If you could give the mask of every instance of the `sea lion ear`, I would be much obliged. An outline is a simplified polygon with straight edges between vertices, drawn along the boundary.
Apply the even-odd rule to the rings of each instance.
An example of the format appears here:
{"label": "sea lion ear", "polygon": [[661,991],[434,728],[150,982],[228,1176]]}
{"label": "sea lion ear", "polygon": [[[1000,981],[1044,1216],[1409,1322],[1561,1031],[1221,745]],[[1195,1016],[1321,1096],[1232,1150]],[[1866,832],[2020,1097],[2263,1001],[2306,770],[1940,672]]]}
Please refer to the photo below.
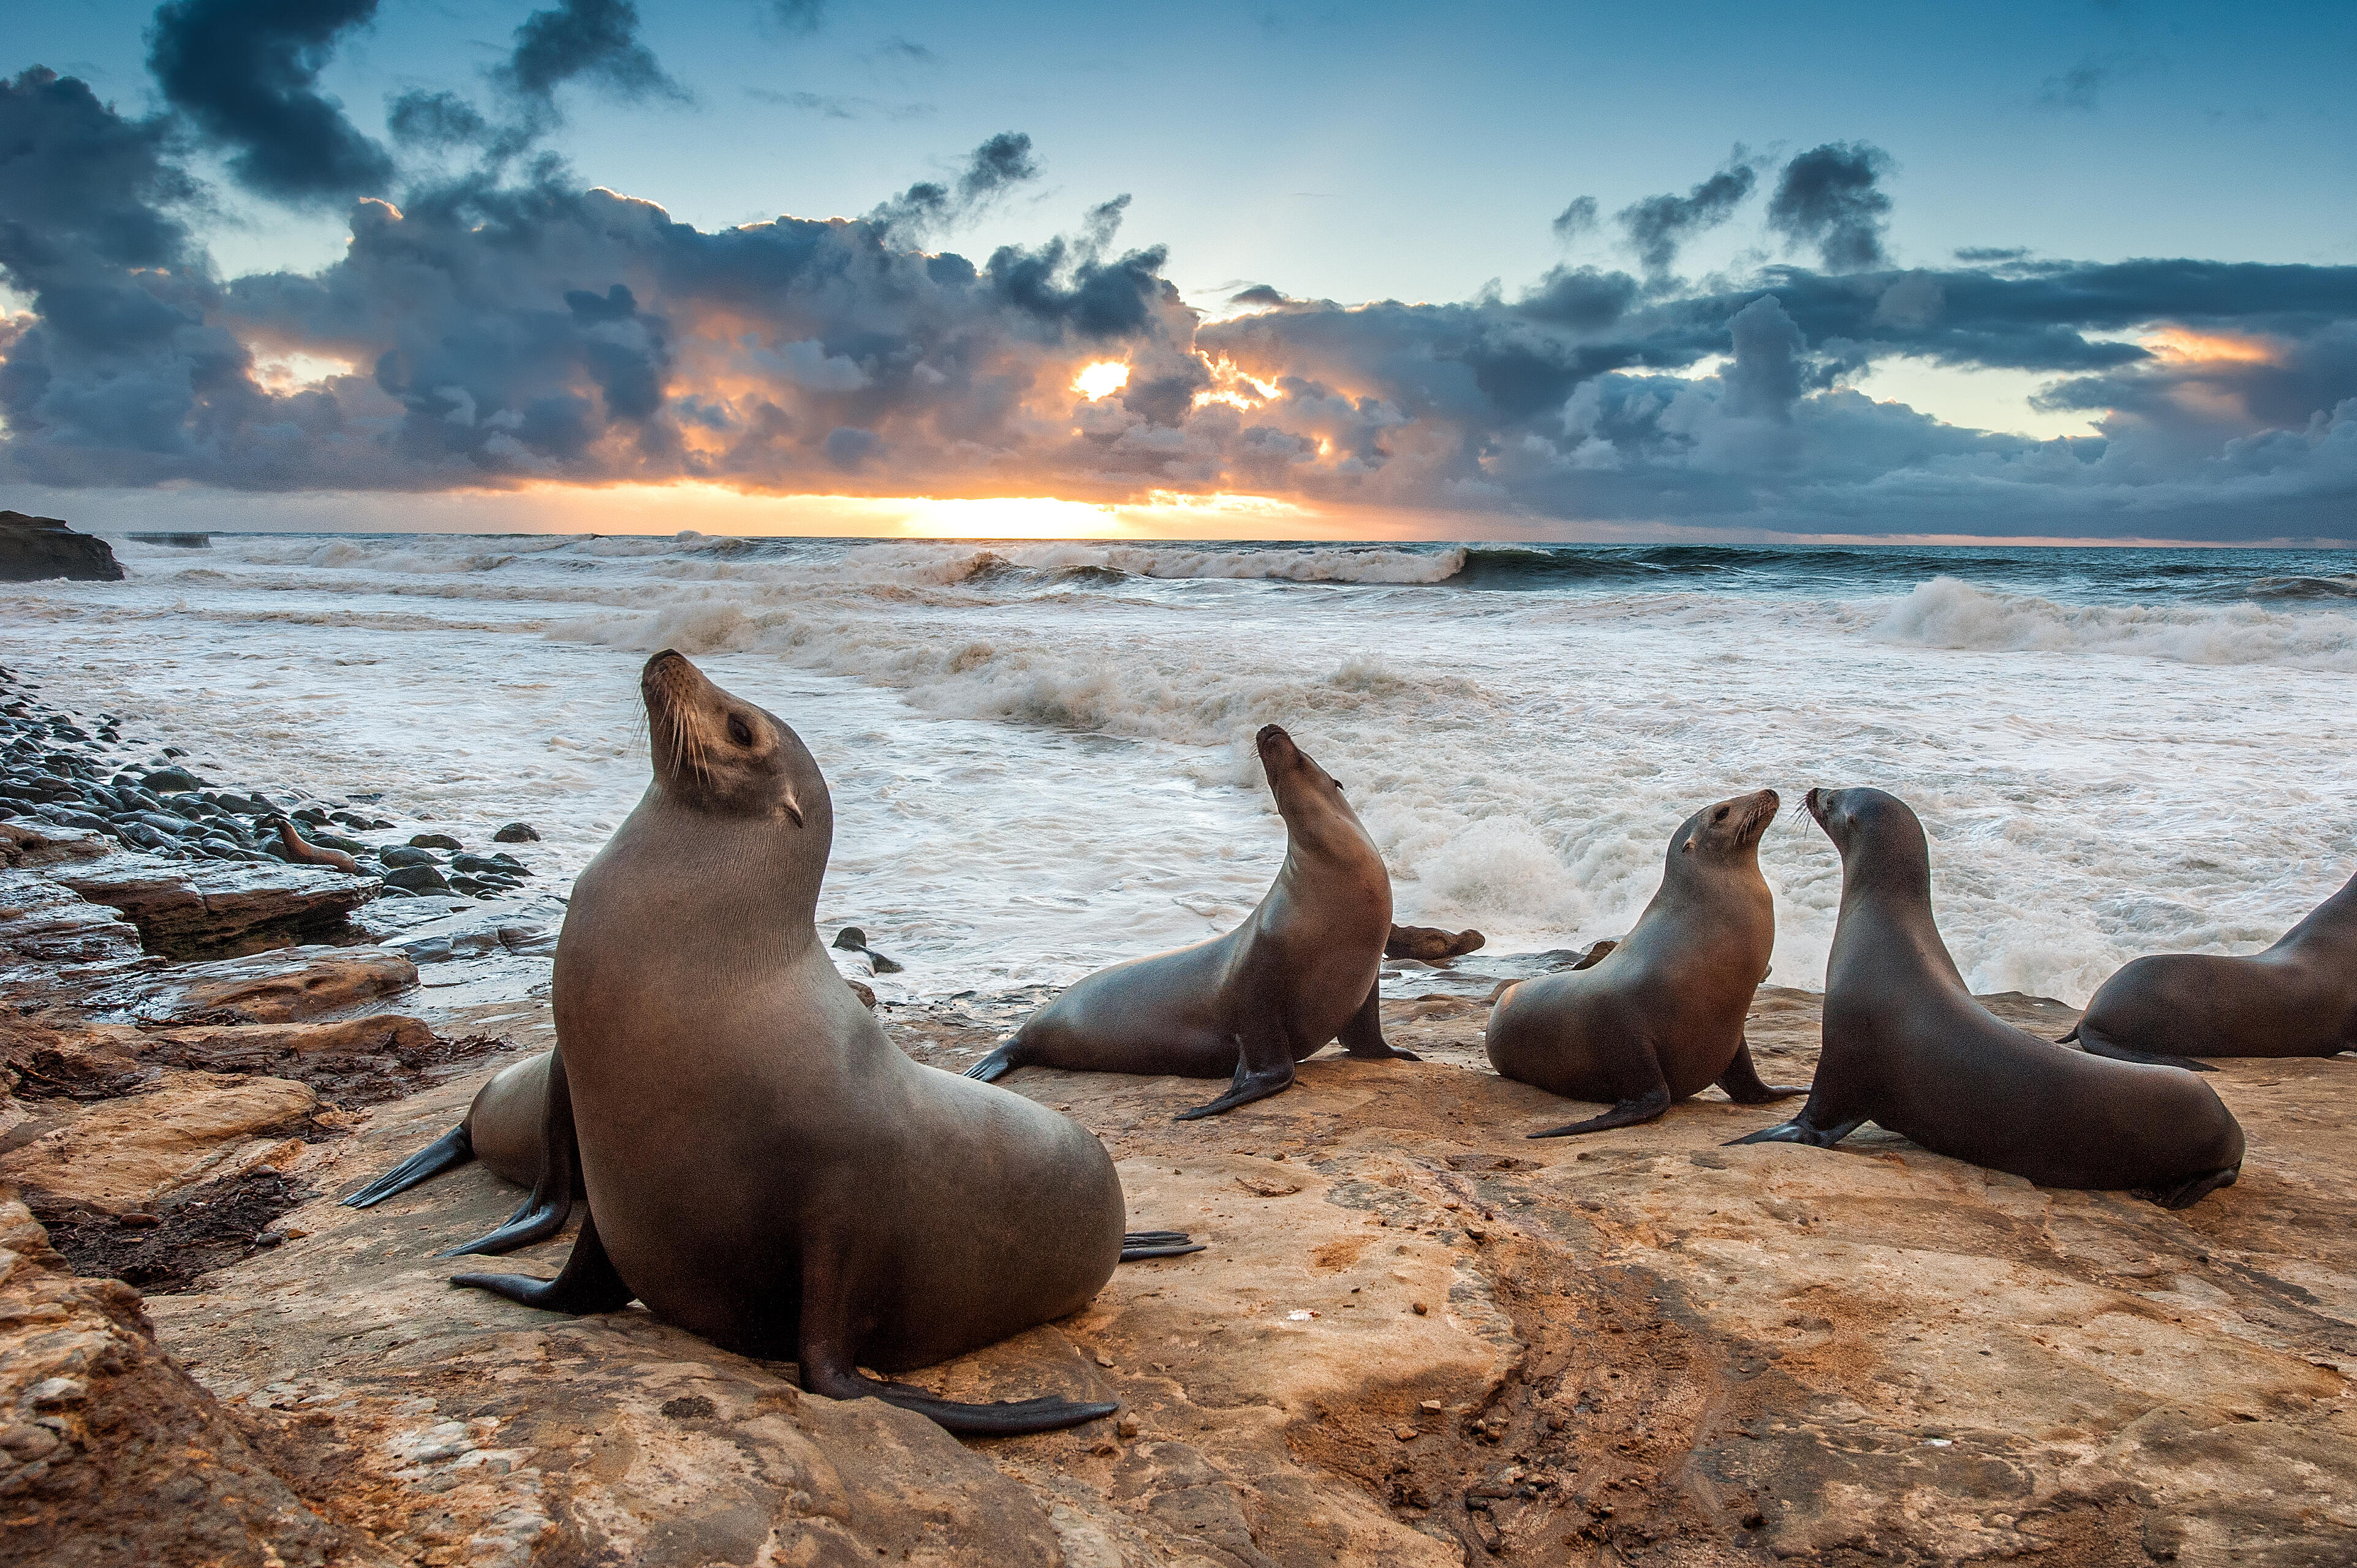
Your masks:
{"label": "sea lion ear", "polygon": [[1696,836],[1689,833],[1680,844],[1680,853],[1691,853]]}
{"label": "sea lion ear", "polygon": [[798,802],[790,791],[784,796],[780,809],[792,822],[797,829],[804,827],[804,818]]}

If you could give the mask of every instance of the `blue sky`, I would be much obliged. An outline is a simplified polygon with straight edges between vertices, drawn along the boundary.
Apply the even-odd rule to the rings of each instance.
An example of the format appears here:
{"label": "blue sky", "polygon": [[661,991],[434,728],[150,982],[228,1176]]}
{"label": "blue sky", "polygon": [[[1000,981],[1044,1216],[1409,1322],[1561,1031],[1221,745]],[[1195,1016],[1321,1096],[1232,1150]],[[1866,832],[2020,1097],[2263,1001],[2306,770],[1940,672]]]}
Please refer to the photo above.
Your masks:
{"label": "blue sky", "polygon": [[[56,387],[122,383],[49,328],[5,351],[48,354],[45,403],[5,407],[17,481],[50,490],[133,490],[159,482],[282,492],[695,481],[763,494],[886,490],[886,464],[932,494],[1054,493],[1100,502],[1168,493],[1275,493],[1318,514],[1493,518],[1501,529],[1592,526],[1803,532],[1863,529],[1871,492],[1909,497],[1887,532],[1975,532],[1969,491],[2030,484],[2043,501],[2018,532],[2061,536],[2344,537],[2357,532],[2332,427],[2357,384],[2342,381],[2357,249],[2357,6],[2138,5],[1337,7],[823,6],[722,0],[622,8],[654,74],[587,70],[545,92],[533,148],[565,162],[531,178],[650,201],[705,236],[780,216],[861,218],[917,180],[955,187],[992,136],[1028,136],[1018,176],[885,242],[909,256],[951,249],[974,262],[1067,238],[1055,285],[1077,298],[1084,267],[1163,246],[1120,329],[1031,312],[983,381],[1022,380],[1026,428],[981,427],[936,401],[920,423],[833,403],[937,363],[920,322],[829,317],[812,301],[754,330],[771,359],[802,343],[816,366],[753,389],[750,361],[690,350],[700,323],[748,324],[707,296],[670,298],[646,261],[571,246],[496,302],[509,312],[623,285],[661,385],[655,419],[683,423],[692,460],[620,455],[610,388],[579,352],[541,387],[515,366],[437,369],[488,421],[495,395],[584,400],[599,430],[537,441],[525,405],[455,466],[288,462],[269,474],[198,449],[220,419],[182,418],[185,457],[159,463],[152,430],[108,463],[102,422],[73,427]],[[282,272],[355,285],[353,197],[393,201],[484,166],[473,143],[432,153],[387,134],[387,102],[401,92],[454,91],[495,121],[533,6],[342,3],[355,19],[307,59],[355,134],[388,151],[385,178],[285,199],[237,174],[238,151],[150,73],[151,5],[69,1],[12,7],[4,67],[78,77],[122,124],[158,127],[156,156],[194,188],[145,198],[182,229],[172,261],[219,284]],[[2277,268],[2072,325],[2081,346],[2059,358],[1842,338],[1793,306],[1775,268],[1891,281],[1919,272],[1949,311],[1957,272],[2150,258]],[[188,285],[171,308],[242,341],[274,397],[308,379],[338,401],[339,442],[451,421],[459,401],[383,374],[380,357],[408,325]],[[1765,289],[1798,330],[1756,338],[1761,353],[1797,355],[1792,394],[1746,413],[1801,435],[1725,446],[1674,406],[1685,388],[1728,414],[1733,317]],[[1835,264],[1809,232],[1768,222],[1798,157],[1848,148],[1877,210],[1868,262]],[[1460,356],[1469,331],[1493,355],[1501,335],[1551,334],[1544,412],[1477,364],[1483,411],[1403,370],[1399,359]],[[1695,195],[1719,170],[1741,175],[1741,198],[1683,230],[1669,269],[1641,267],[1623,212],[1650,197]],[[1638,280],[1606,324],[1513,312],[1563,270]],[[763,398],[811,456],[717,459],[704,431],[753,429]],[[2274,434],[2308,440],[2301,478],[2255,481],[2245,444]],[[1103,359],[1129,364],[1138,381],[1114,398],[1073,403],[1070,371]],[[0,262],[19,321],[38,321],[61,276]],[[1304,301],[1461,306],[1454,317],[1309,318]],[[192,49],[270,7],[186,0]],[[1838,397],[2013,441],[2012,446],[1901,429]],[[1179,375],[1211,419],[1143,406],[1136,389]],[[1235,456],[1253,429],[1310,445],[1276,467]],[[1087,252],[1089,209],[1125,194],[1116,235]],[[2162,473],[2161,446],[2191,439],[2208,470]],[[2096,366],[2087,343],[2143,344],[2136,365]],[[1352,470],[1345,412],[1379,425]],[[1927,475],[1988,470],[1932,505]],[[2060,437],[2084,470],[2033,478]],[[1563,235],[1553,220],[1587,197],[1596,220]],[[2252,392],[2253,364],[2305,391]],[[943,456],[962,439],[995,455],[961,465]],[[1076,442],[1129,456],[1075,466]],[[1234,302],[1248,284],[1296,303]],[[1714,312],[1715,354],[1687,318]],[[1338,331],[1393,346],[1344,353]],[[1604,333],[1622,349],[1573,362]],[[1271,318],[1218,337],[1241,310]],[[531,183],[515,159],[491,183]],[[1120,405],[1138,427],[1102,428]]]}

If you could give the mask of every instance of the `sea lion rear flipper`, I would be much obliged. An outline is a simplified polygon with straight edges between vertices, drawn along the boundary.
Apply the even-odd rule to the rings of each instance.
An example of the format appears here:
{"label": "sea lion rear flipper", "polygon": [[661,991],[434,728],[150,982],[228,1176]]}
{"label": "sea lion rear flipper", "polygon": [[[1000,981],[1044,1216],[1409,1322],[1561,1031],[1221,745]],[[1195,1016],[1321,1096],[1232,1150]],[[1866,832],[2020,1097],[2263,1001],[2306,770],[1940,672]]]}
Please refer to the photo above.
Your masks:
{"label": "sea lion rear flipper", "polygon": [[1017,1050],[1020,1035],[1000,1046],[981,1060],[966,1069],[963,1076],[982,1082],[993,1082],[1021,1064],[1018,1058]]}
{"label": "sea lion rear flipper", "polygon": [[404,1162],[339,1201],[344,1206],[364,1209],[474,1158],[470,1135],[463,1122]]}
{"label": "sea lion rear flipper", "polygon": [[1818,1128],[1808,1122],[1808,1112],[1805,1107],[1801,1116],[1736,1140],[1730,1140],[1725,1146],[1776,1142],[1805,1144],[1827,1149],[1838,1143],[1867,1120],[1864,1117],[1856,1118],[1830,1128]]}
{"label": "sea lion rear flipper", "polygon": [[1389,1059],[1419,1060],[1415,1054],[1389,1046],[1383,1036],[1380,1009],[1381,999],[1379,976],[1358,1010],[1339,1034],[1339,1041],[1350,1056],[1363,1059]]}
{"label": "sea lion rear flipper", "polygon": [[512,1274],[468,1273],[452,1277],[452,1284],[482,1289],[531,1307],[577,1315],[614,1311],[627,1305],[636,1294],[619,1277],[598,1238],[593,1214],[586,1218],[563,1271],[553,1280]]}
{"label": "sea lion rear flipper", "polygon": [[532,1192],[502,1225],[472,1241],[440,1252],[439,1256],[504,1253],[551,1236],[562,1229],[573,1204],[578,1164],[577,1142],[561,1047],[551,1051],[544,1113],[543,1165]]}
{"label": "sea lion rear flipper", "polygon": [[1225,1112],[1238,1106],[1276,1094],[1290,1087],[1296,1077],[1296,1062],[1282,1029],[1273,1018],[1262,1018],[1236,1037],[1239,1059],[1229,1090],[1211,1101],[1178,1113],[1174,1120],[1194,1120]]}
{"label": "sea lion rear flipper", "polygon": [[804,1251],[798,1363],[802,1386],[810,1392],[831,1399],[850,1400],[871,1397],[923,1416],[952,1433],[996,1435],[1019,1434],[1062,1429],[1114,1413],[1120,1407],[1114,1402],[1070,1401],[1055,1396],[988,1403],[968,1403],[947,1400],[920,1389],[870,1377],[857,1370],[847,1334],[849,1310],[843,1271],[811,1251]]}
{"label": "sea lion rear flipper", "polygon": [[2069,1043],[2075,1037],[2080,1049],[2087,1055],[2147,1065],[2169,1066],[2199,1072],[2210,1072],[2217,1070],[2212,1065],[2184,1056],[2157,1052],[2148,1052],[2115,1044],[2086,1029],[2082,1023],[2058,1043]]}
{"label": "sea lion rear flipper", "polygon": [[1657,1070],[1655,1084],[1639,1096],[1620,1101],[1610,1110],[1587,1120],[1525,1135],[1532,1139],[1575,1135],[1651,1122],[1664,1114],[1673,1101],[1666,1081],[1660,1080]]}
{"label": "sea lion rear flipper", "polygon": [[1715,1082],[1732,1101],[1739,1104],[1759,1104],[1809,1092],[1809,1086],[1770,1086],[1760,1080],[1748,1048],[1748,1041],[1739,1041],[1738,1048],[1727,1068]]}
{"label": "sea lion rear flipper", "polygon": [[1174,1231],[1125,1232],[1119,1261],[1123,1262],[1183,1255],[1206,1251],[1206,1244],[1192,1243],[1189,1233]]}
{"label": "sea lion rear flipper", "polygon": [[2238,1165],[2232,1167],[2202,1174],[2167,1188],[2134,1190],[2133,1196],[2147,1200],[2171,1210],[2184,1208],[2212,1192],[2234,1184],[2239,1175]]}

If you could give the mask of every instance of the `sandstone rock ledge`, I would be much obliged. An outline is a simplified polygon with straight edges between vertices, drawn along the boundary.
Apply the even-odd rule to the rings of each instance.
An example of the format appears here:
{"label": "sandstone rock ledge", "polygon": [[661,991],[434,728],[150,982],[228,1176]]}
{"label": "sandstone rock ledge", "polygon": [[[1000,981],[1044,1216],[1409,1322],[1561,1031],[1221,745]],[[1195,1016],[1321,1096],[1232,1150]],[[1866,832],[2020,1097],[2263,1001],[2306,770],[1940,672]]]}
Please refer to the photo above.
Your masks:
{"label": "sandstone rock ledge", "polygon": [[[1192,1229],[1210,1251],[1124,1268],[1088,1310],[916,1379],[961,1397],[1117,1396],[1122,1416],[1065,1434],[963,1444],[904,1412],[799,1394],[787,1367],[727,1356],[635,1310],[571,1321],[447,1287],[434,1251],[496,1222],[518,1196],[473,1166],[366,1213],[330,1201],[456,1121],[480,1074],[378,1108],[352,1136],[306,1146],[286,1168],[322,1195],[284,1217],[288,1242],[147,1304],[162,1344],[221,1402],[219,1420],[347,1550],[425,1563],[1060,1563],[1086,1568],[1503,1563],[2336,1564],[2357,1561],[2357,1419],[2346,1374],[2357,1359],[2357,1179],[2345,1160],[2357,1114],[2357,1061],[2228,1063],[2214,1080],[2252,1136],[2241,1185],[2176,1215],[2122,1196],[2040,1190],[1872,1134],[1840,1151],[1719,1145],[1776,1112],[1699,1100],[1654,1124],[1575,1141],[1525,1142],[1564,1105],[1479,1069],[1480,1005],[1442,1000],[1388,1007],[1392,1036],[1423,1063],[1310,1062],[1295,1090],[1207,1124],[1168,1121],[1204,1084],[1025,1070],[1008,1082],[1097,1129],[1120,1162],[1135,1225]],[[1814,1063],[1815,998],[1764,991],[1750,1036],[1770,1079],[1803,1081]],[[985,1032],[905,1009],[891,1028],[912,1055],[956,1068],[989,1043]],[[233,1508],[199,1488],[189,1526],[225,1542]],[[2015,997],[1996,1004],[2025,1024],[2061,1032],[2069,1010]],[[0,1496],[1,1518],[45,1520],[49,1503]],[[515,1260],[544,1274],[562,1260],[562,1240]]]}

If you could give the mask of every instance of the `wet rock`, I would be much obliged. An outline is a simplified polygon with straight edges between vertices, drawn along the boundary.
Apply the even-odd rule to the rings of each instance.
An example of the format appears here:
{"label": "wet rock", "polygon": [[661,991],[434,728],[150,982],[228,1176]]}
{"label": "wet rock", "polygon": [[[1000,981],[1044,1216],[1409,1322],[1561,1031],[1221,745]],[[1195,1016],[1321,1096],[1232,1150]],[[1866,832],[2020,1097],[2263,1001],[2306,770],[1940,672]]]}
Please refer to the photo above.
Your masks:
{"label": "wet rock", "polygon": [[860,953],[867,960],[871,973],[885,974],[902,972],[904,968],[902,964],[868,948],[864,929],[855,926],[846,926],[840,930],[832,944],[834,949]]}
{"label": "wet rock", "polygon": [[1429,962],[1462,956],[1483,948],[1486,940],[1481,932],[1470,929],[1453,933],[1440,929],[1394,925],[1384,946],[1384,957],[1394,959],[1414,959]]}
{"label": "wet rock", "polygon": [[167,864],[127,852],[54,871],[56,878],[88,899],[116,908],[138,928],[148,950],[176,958],[206,958],[349,932],[349,915],[376,896],[377,882],[320,868],[217,861]]}
{"label": "wet rock", "polygon": [[382,879],[387,888],[398,888],[407,894],[444,893],[451,891],[451,885],[435,865],[428,864],[414,864],[399,866],[387,872]]}
{"label": "wet rock", "polygon": [[437,833],[420,833],[412,836],[408,842],[411,847],[425,850],[458,851],[463,847],[459,841],[447,834]]}
{"label": "wet rock", "polygon": [[270,950],[233,959],[178,965],[93,996],[92,1006],[150,1023],[281,1023],[320,1018],[339,1011],[355,1010],[412,988],[417,982],[416,965],[404,953],[380,947],[314,945]]}
{"label": "wet rock", "polygon": [[142,786],[161,797],[174,793],[201,791],[205,787],[204,781],[185,768],[175,766],[147,771],[140,779]]}
{"label": "wet rock", "polygon": [[502,843],[539,842],[541,836],[531,824],[518,821],[502,825],[493,835],[493,842]]}
{"label": "wet rock", "polygon": [[330,1522],[313,1511],[263,1456],[248,1429],[158,1348],[136,1291],[116,1280],[73,1276],[16,1195],[0,1188],[0,1539],[9,1561],[60,1568],[99,1568],[131,1562],[320,1568],[331,1563],[375,1565],[395,1561],[360,1532]]}
{"label": "wet rock", "polygon": [[440,857],[427,849],[412,846],[389,846],[379,851],[379,860],[388,867],[402,868],[419,866],[438,866],[443,864]]}
{"label": "wet rock", "polygon": [[74,531],[63,520],[33,516],[11,510],[0,510],[0,582],[28,582],[50,580],[113,581],[123,579],[124,572],[103,540]]}
{"label": "wet rock", "polygon": [[320,1104],[309,1087],[288,1079],[166,1069],[151,1091],[92,1104],[40,1101],[41,1114],[11,1131],[0,1158],[0,1180],[14,1184],[36,1208],[90,1208],[116,1214],[150,1208],[166,1195],[199,1182],[222,1179],[264,1166],[288,1166],[304,1150],[300,1136]]}

